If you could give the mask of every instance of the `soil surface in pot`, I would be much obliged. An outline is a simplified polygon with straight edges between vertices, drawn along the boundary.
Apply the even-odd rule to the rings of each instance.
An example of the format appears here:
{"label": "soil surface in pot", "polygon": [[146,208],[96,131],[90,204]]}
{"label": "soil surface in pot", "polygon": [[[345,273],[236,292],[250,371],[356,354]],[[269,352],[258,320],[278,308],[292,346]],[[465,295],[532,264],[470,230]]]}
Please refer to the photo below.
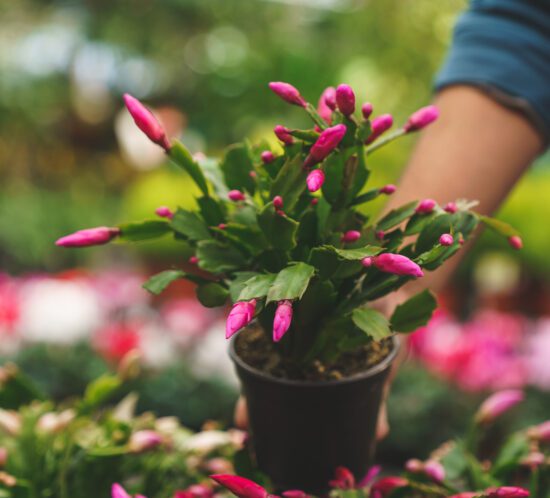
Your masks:
{"label": "soil surface in pot", "polygon": [[342,354],[335,363],[324,363],[317,360],[308,366],[301,365],[289,359],[282,358],[275,348],[273,343],[259,327],[248,327],[237,336],[235,346],[238,356],[246,363],[252,367],[267,373],[275,377],[296,380],[308,380],[319,381],[343,379],[360,373],[379,363],[392,352],[392,340],[388,338],[378,342],[372,342],[354,351]]}

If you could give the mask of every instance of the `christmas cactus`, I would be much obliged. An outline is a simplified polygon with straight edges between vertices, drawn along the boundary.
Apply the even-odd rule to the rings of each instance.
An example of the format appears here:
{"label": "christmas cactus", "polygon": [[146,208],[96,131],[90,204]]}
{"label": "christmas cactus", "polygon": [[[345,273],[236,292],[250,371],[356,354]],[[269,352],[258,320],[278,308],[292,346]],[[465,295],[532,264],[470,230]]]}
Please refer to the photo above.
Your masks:
{"label": "christmas cactus", "polygon": [[170,140],[153,114],[136,99],[126,94],[125,103],[137,126],[192,178],[200,192],[193,210],[160,206],[156,211],[157,218],[136,223],[82,230],[57,240],[59,246],[78,247],[103,244],[115,239],[138,241],[172,234],[176,242],[192,247],[194,254],[188,261],[197,271],[172,268],[153,276],[144,286],[156,295],[176,279],[189,279],[197,284],[196,293],[203,306],[214,307],[233,303],[225,326],[228,339],[255,319],[276,344],[281,355],[301,363],[335,360],[340,354],[383,339],[396,332],[409,332],[426,323],[437,303],[429,291],[421,292],[399,306],[389,318],[368,304],[398,289],[404,284],[436,269],[457,252],[481,221],[507,237],[514,248],[521,248],[521,239],[512,227],[470,211],[476,203],[457,200],[442,206],[430,199],[411,202],[372,220],[364,214],[363,204],[396,191],[394,184],[368,187],[370,154],[399,137],[419,130],[437,119],[438,109],[430,105],[412,114],[404,125],[389,133],[394,120],[388,113],[372,118],[373,105],[365,103],[357,115],[354,91],[347,85],[326,89],[315,109],[291,84],[275,82],[268,87],[287,103],[301,107],[313,119],[312,129],[294,129],[279,125],[273,129],[282,146],[273,151],[266,144],[252,145],[246,142],[230,146],[218,161],[197,153],[194,157],[180,141]]}

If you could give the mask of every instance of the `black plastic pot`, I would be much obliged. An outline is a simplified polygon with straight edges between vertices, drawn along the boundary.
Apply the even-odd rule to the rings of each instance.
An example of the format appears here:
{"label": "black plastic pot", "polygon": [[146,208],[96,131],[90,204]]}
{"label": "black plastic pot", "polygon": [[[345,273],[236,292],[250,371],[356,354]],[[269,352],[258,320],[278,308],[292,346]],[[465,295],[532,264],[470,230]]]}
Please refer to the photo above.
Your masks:
{"label": "black plastic pot", "polygon": [[230,355],[235,365],[248,404],[251,444],[259,469],[269,476],[277,490],[300,489],[311,494],[321,495],[328,491],[328,483],[334,476],[335,469],[339,466],[345,466],[359,479],[363,477],[371,463],[375,447],[375,434],[377,418],[382,399],[384,384],[398,349],[397,339],[393,338],[393,351],[380,363],[360,374],[340,380],[318,382],[312,381],[296,381],[277,378],[247,365],[238,355],[235,349],[235,339],[230,344]]}

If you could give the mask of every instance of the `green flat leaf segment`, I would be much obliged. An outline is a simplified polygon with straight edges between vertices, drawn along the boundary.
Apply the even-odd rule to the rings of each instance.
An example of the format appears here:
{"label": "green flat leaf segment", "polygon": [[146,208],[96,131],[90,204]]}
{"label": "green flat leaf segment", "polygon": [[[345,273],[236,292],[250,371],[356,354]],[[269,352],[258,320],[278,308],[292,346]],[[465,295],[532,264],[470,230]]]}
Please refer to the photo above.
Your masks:
{"label": "green flat leaf segment", "polygon": [[187,172],[197,185],[205,196],[209,195],[207,182],[203,173],[199,165],[193,158],[188,149],[179,141],[175,140],[172,144],[169,154],[169,156],[175,164],[181,167]]}
{"label": "green flat leaf segment", "polygon": [[161,220],[147,220],[140,222],[136,222],[119,225],[121,231],[120,235],[120,239],[123,240],[135,242],[157,238],[172,232],[171,226],[167,221]]}
{"label": "green flat leaf segment", "polygon": [[392,334],[387,318],[379,312],[371,308],[356,308],[352,313],[352,319],[354,324],[361,330],[371,338],[376,341],[386,338]]}
{"label": "green flat leaf segment", "polygon": [[276,274],[263,274],[254,277],[248,280],[244,283],[244,287],[239,294],[238,301],[257,299],[265,297],[268,293],[277,276]]}
{"label": "green flat leaf segment", "polygon": [[278,273],[267,295],[267,302],[286,300],[291,300],[300,299],[304,294],[315,271],[314,267],[302,262],[298,262],[286,268]]}
{"label": "green flat leaf segment", "polygon": [[396,308],[390,319],[391,326],[394,331],[401,332],[411,332],[422,326],[426,325],[430,319],[434,311],[437,307],[437,302],[435,296],[428,290],[424,290],[398,306]]}

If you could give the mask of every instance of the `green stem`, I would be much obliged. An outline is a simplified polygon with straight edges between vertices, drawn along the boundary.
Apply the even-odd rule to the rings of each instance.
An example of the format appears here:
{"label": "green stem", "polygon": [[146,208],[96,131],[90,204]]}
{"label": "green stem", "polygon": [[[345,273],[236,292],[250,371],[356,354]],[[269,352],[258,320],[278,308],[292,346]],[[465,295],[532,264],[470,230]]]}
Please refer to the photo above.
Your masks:
{"label": "green stem", "polygon": [[434,495],[446,497],[448,493],[446,489],[436,486],[424,484],[416,482],[410,482],[409,485],[412,489],[425,493],[429,496],[434,496]]}
{"label": "green stem", "polygon": [[366,148],[366,154],[368,155],[385,145],[402,136],[406,133],[405,129],[401,128],[386,135],[385,136]]}
{"label": "green stem", "polygon": [[328,127],[326,122],[321,118],[314,106],[313,106],[309,103],[308,103],[305,108],[306,111],[312,119],[317,126],[323,130],[327,128]]}
{"label": "green stem", "polygon": [[530,484],[530,497],[533,498],[538,498],[539,470],[538,468],[534,468],[531,475]]}

